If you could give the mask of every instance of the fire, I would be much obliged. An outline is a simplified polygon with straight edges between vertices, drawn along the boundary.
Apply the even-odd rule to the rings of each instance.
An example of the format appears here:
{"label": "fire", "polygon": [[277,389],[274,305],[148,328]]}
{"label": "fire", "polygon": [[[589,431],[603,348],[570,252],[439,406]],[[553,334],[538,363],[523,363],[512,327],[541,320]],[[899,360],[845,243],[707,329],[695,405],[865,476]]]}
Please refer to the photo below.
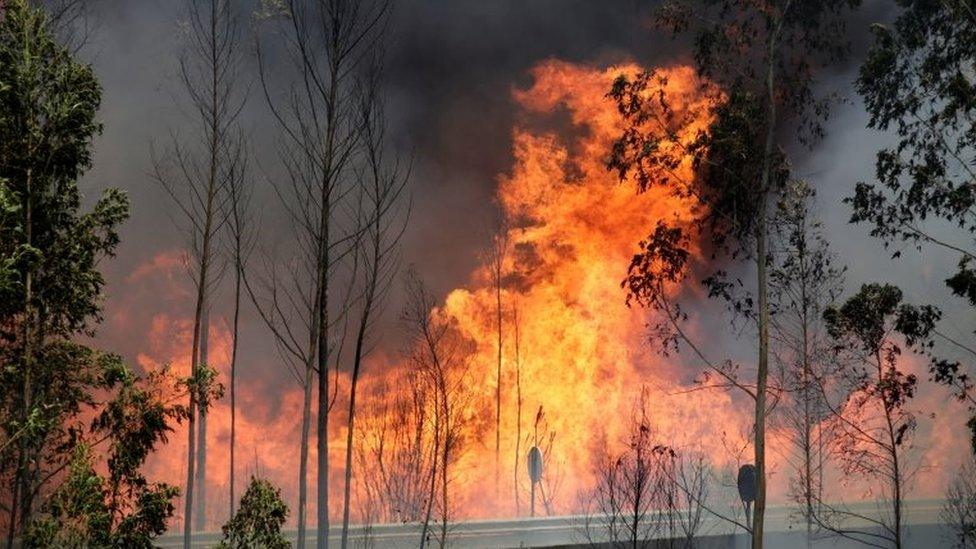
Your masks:
{"label": "fire", "polygon": [[[639,241],[660,219],[681,224],[691,219],[693,205],[658,187],[638,196],[633,182],[621,181],[604,166],[609,149],[622,128],[620,118],[606,94],[616,76],[640,71],[636,64],[602,68],[549,60],[532,68],[533,85],[511,92],[524,120],[513,129],[513,163],[509,172],[499,177],[497,200],[506,221],[508,250],[504,263],[501,440],[497,482],[495,459],[495,401],[497,356],[496,297],[488,264],[482,265],[431,314],[450,320],[470,345],[461,437],[450,467],[450,517],[456,519],[528,515],[527,453],[536,438],[547,452],[545,489],[551,508],[538,504],[538,512],[569,513],[579,510],[580,496],[593,486],[597,457],[625,446],[633,407],[643,387],[652,429],[661,444],[702,452],[716,469],[751,459],[751,411],[725,392],[684,390],[701,365],[684,363],[685,355],[663,357],[647,344],[647,324],[655,319],[648,310],[626,308],[620,282]],[[240,494],[250,472],[266,476],[280,486],[294,513],[298,490],[298,456],[302,393],[298,383],[283,382],[288,368],[280,364],[252,365],[252,377],[238,385],[238,462],[236,476]],[[182,265],[177,253],[165,251],[135,270],[127,280],[134,297],[109,317],[114,325],[149,325],[147,346],[137,359],[144,368],[170,362],[177,371],[187,368],[192,324],[183,309],[148,314],[136,304],[147,297],[139,284],[162,285],[182,302],[190,298],[174,281]],[[391,401],[408,387],[411,364],[395,348],[368,357],[361,382],[357,444],[363,446],[391,409]],[[226,518],[229,475],[229,403],[226,397],[209,413],[207,529],[216,529]],[[660,69],[671,106],[695,122],[685,128],[692,133],[708,125],[706,102],[694,69],[681,66]],[[336,520],[341,514],[348,375],[338,375],[338,399],[330,417],[331,511]],[[920,432],[920,446],[930,448],[923,461],[940,467],[920,493],[936,494],[953,465],[946,455],[964,455],[965,445],[953,444],[949,413],[929,431]],[[182,426],[149,462],[149,477],[182,486],[185,474],[185,430]],[[782,433],[770,432],[770,492],[774,501],[783,501],[789,476]],[[231,341],[226,321],[212,318],[210,360],[227,384]],[[374,465],[359,447],[354,465],[353,516],[362,519],[371,502],[362,482]],[[309,459],[309,520],[315,518],[315,445],[313,429]],[[535,121],[568,117],[569,130],[539,129]],[[522,399],[521,430],[517,412],[516,363]],[[536,413],[545,412],[540,433],[534,433]],[[914,360],[908,366],[922,374],[925,366]],[[690,161],[677,169],[692,177]],[[698,287],[673,289],[696,295]],[[928,404],[939,398],[933,393],[924,393]],[[516,315],[519,335],[518,357],[515,345]],[[521,505],[516,509],[516,474]],[[274,379],[255,380],[254,372]]]}
{"label": "fire", "polygon": [[[564,111],[573,125],[568,135],[532,128],[527,122],[513,131],[514,162],[510,173],[500,176],[497,198],[507,223],[508,252],[504,261],[503,328],[500,482],[495,482],[495,391],[497,360],[496,296],[488,264],[472,274],[470,286],[452,291],[438,313],[456,320],[459,331],[476,346],[469,360],[471,398],[456,463],[452,465],[452,495],[462,516],[513,516],[516,511],[513,467],[517,466],[521,491],[529,488],[525,459],[537,410],[543,409],[547,424],[545,436],[553,435],[548,463],[554,513],[576,510],[578,493],[592,486],[593,460],[607,445],[616,449],[625,443],[632,407],[642,385],[649,389],[653,426],[665,443],[681,447],[701,446],[711,456],[722,452],[712,426],[717,420],[732,430],[745,421],[730,412],[730,399],[724,394],[670,396],[686,373],[674,359],[665,360],[646,345],[648,311],[627,309],[620,284],[638,241],[661,219],[682,224],[691,218],[692,204],[658,187],[638,196],[634,184],[621,181],[605,167],[607,154],[622,129],[619,113],[606,94],[617,75],[636,73],[640,67],[629,65],[602,69],[550,60],[532,69],[533,86],[512,92],[525,117],[552,117]],[[670,100],[690,112],[706,113],[698,93],[700,84],[692,68],[677,67],[662,70]],[[519,318],[519,356],[522,405],[520,456],[515,456],[518,429],[514,315]],[[690,177],[690,162],[680,168]],[[521,497],[525,514],[527,492]]]}
{"label": "fire", "polygon": [[[451,518],[515,516],[515,473],[519,476],[521,514],[527,514],[529,485],[525,463],[540,408],[545,418],[537,440],[549,440],[546,475],[552,514],[576,511],[580,493],[591,487],[596,456],[625,444],[632,407],[643,386],[649,391],[652,426],[664,443],[701,450],[714,457],[725,453],[712,425],[720,423],[733,433],[746,430],[749,415],[733,413],[729,395],[695,393],[672,395],[688,372],[675,357],[665,360],[646,344],[648,311],[626,308],[620,282],[638,242],[661,218],[680,223],[690,219],[692,205],[660,188],[638,195],[634,186],[605,169],[606,155],[622,128],[619,115],[606,94],[616,76],[641,70],[635,65],[600,68],[549,60],[532,69],[533,85],[512,93],[526,120],[513,130],[513,164],[510,172],[499,177],[497,200],[506,220],[508,251],[504,261],[501,444],[496,486],[494,434],[497,343],[494,290],[487,264],[472,273],[468,286],[451,291],[435,314],[451,319],[474,347],[467,361],[469,394],[458,448],[450,467]],[[301,392],[297,384],[269,404],[264,387],[240,383],[238,401],[238,487],[252,471],[273,478],[292,503],[297,498]],[[208,528],[217,528],[225,516],[229,467],[229,411],[226,397],[208,415]],[[371,417],[411,367],[394,352],[369,357],[361,383],[360,442],[376,419]],[[150,319],[149,349],[137,359],[144,368],[170,362],[178,370],[187,365],[192,322],[161,312]],[[330,416],[332,514],[340,515],[345,434],[347,375],[339,374],[339,399]],[[151,477],[182,486],[185,473],[185,426],[159,451],[150,464]],[[705,112],[697,77],[690,67],[663,68],[671,101],[690,112]],[[182,264],[173,252],[163,252],[135,270],[129,282],[155,276],[169,283]],[[211,320],[211,361],[227,381],[231,337],[225,321]],[[567,134],[534,128],[528,118],[550,118],[565,113],[572,124]],[[514,327],[515,314],[519,320],[519,375],[522,400],[521,439],[517,414]],[[309,455],[309,517],[314,517],[315,434]],[[353,513],[361,513],[367,496],[358,488]],[[699,125],[688,126],[691,132],[709,123],[703,113]],[[281,365],[266,365],[265,371],[284,371]],[[691,176],[690,162],[678,168]]]}

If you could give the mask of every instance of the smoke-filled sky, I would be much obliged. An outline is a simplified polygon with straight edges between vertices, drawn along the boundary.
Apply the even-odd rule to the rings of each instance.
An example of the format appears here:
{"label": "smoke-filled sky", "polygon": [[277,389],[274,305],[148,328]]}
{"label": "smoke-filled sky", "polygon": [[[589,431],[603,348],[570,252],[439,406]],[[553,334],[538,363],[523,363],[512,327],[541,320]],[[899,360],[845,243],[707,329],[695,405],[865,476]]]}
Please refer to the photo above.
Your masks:
{"label": "smoke-filled sky", "polygon": [[[499,180],[513,169],[513,127],[528,123],[512,92],[533,85],[530,69],[550,59],[601,69],[631,61],[647,67],[687,62],[682,46],[647,24],[652,3],[640,0],[399,0],[391,27],[395,33],[389,50],[387,92],[392,135],[401,154],[413,157],[413,212],[403,245],[403,263],[412,264],[440,298],[469,284],[497,206],[494,199]],[[163,361],[173,342],[159,340],[168,329],[191,316],[190,282],[179,266],[178,255],[186,243],[170,216],[175,210],[149,176],[151,145],[161,146],[187,123],[175,82],[181,3],[170,0],[99,0],[94,3],[98,22],[92,41],[80,54],[95,65],[105,91],[101,116],[106,131],[98,141],[94,167],[82,185],[90,197],[103,187],[116,186],[129,191],[133,216],[124,229],[117,259],[104,263],[109,281],[104,324],[98,339],[100,346],[121,352],[132,361]],[[908,300],[935,304],[949,311],[946,332],[960,336],[971,334],[976,320],[965,316],[942,282],[957,259],[929,250],[920,255],[909,247],[897,262],[861,227],[848,225],[849,210],[841,202],[858,180],[872,180],[875,151],[890,139],[865,128],[866,116],[852,86],[871,22],[885,20],[889,2],[868,1],[849,23],[854,52],[852,62],[825,75],[820,87],[847,100],[835,107],[826,139],[811,150],[794,147],[795,170],[815,186],[828,237],[842,264],[848,265],[847,293],[866,281],[889,281],[903,286]],[[262,240],[268,247],[289,237],[267,187],[275,175],[274,132],[263,98],[254,92],[244,114],[244,125],[253,134]],[[273,341],[250,309],[244,316],[240,383],[261,386],[270,418],[285,409],[279,392],[298,387],[290,375],[268,370],[279,362]],[[749,335],[741,339],[720,317],[721,307],[702,307],[700,322],[722,335],[710,339],[711,353],[750,360]],[[396,292],[388,304],[381,350],[396,357],[403,340],[395,314],[401,303]],[[227,317],[227,290],[223,292],[212,316]],[[298,415],[264,425],[297,425]],[[568,124],[557,111],[548,124]],[[627,264],[621,264],[618,279],[622,279]],[[633,234],[634,245],[644,235]]]}

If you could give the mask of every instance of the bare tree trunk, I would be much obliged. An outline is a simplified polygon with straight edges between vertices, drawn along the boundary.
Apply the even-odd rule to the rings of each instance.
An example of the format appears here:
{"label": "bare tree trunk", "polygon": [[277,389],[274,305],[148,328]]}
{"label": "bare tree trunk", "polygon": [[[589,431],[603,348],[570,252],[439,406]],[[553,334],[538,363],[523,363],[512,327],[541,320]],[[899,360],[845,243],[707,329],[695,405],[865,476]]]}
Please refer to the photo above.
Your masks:
{"label": "bare tree trunk", "polygon": [[[384,166],[385,126],[382,96],[378,88],[381,74],[381,59],[376,59],[360,88],[360,117],[362,121],[362,138],[367,167],[365,171],[372,185],[364,184],[361,190],[366,199],[368,210],[359,214],[365,217],[365,238],[358,239],[355,253],[363,255],[363,275],[362,304],[354,351],[347,425],[342,533],[341,543],[343,549],[347,548],[351,505],[352,465],[358,383],[366,350],[366,339],[371,323],[396,272],[396,249],[405,228],[409,213],[404,215],[402,227],[396,227],[397,206],[410,174],[401,175],[396,161],[392,167]],[[359,262],[357,258],[353,271],[358,274]]]}
{"label": "bare tree trunk", "polygon": [[[761,549],[763,545],[763,526],[766,492],[765,441],[766,400],[768,369],[768,348],[769,344],[768,327],[769,318],[766,269],[766,224],[765,197],[760,202],[757,226],[757,249],[759,301],[759,351],[756,396],[755,421],[755,439],[754,444],[757,487],[753,518],[753,549]],[[764,171],[765,176],[769,173]]]}
{"label": "bare tree trunk", "polygon": [[500,490],[501,456],[500,452],[502,387],[503,381],[503,319],[502,296],[504,265],[507,249],[507,228],[503,219],[497,226],[493,227],[489,236],[486,258],[490,271],[490,275],[495,297],[496,360],[495,415],[495,440],[494,469],[495,503],[499,502]]}
{"label": "bare tree trunk", "polygon": [[500,473],[500,439],[501,417],[502,377],[502,370],[503,336],[502,327],[501,268],[501,259],[499,259],[498,271],[495,277],[496,316],[497,348],[496,391],[495,445],[495,500],[498,501],[499,495]]}
{"label": "bare tree trunk", "polygon": [[813,547],[813,508],[814,492],[813,476],[815,469],[813,463],[812,431],[813,427],[812,392],[811,393],[812,376],[810,342],[810,329],[808,285],[810,281],[810,275],[807,265],[807,248],[805,228],[798,246],[798,254],[801,265],[802,280],[800,285],[802,358],[801,397],[803,401],[803,432],[802,436],[805,515],[807,542],[808,547]]}
{"label": "bare tree trunk", "polygon": [[236,439],[236,377],[239,329],[239,320],[241,293],[241,283],[243,267],[240,257],[239,243],[235,253],[235,280],[231,359],[230,368],[230,412],[229,473],[229,512],[228,519],[233,517],[235,505]]}
{"label": "bare tree trunk", "polygon": [[[379,250],[379,244],[374,241],[372,264],[366,266],[367,272],[367,280],[363,298],[364,302],[357,332],[353,361],[347,423],[347,434],[345,458],[343,512],[341,538],[341,549],[347,549],[348,543],[352,474],[352,460],[354,437],[356,402],[358,384],[364,352],[364,344],[373,306],[373,300],[375,296],[376,269],[379,265],[379,259],[376,255]],[[375,233],[375,239],[379,238],[381,232],[377,229]],[[375,217],[377,223],[380,217]]]}
{"label": "bare tree trunk", "polygon": [[[197,409],[197,389],[195,385],[190,389],[190,399],[188,419],[188,442],[187,485],[184,509],[184,549],[190,549],[191,544],[196,445],[195,421]],[[204,313],[205,286],[209,265],[210,239],[206,238],[203,244],[194,317],[193,340],[191,351],[190,377],[195,379],[199,365],[198,359],[200,351],[201,339],[201,329]],[[204,233],[210,235],[212,224],[212,215],[206,215]],[[212,193],[207,200],[208,208],[213,206],[213,198]]]}
{"label": "bare tree trunk", "polygon": [[[172,152],[175,173],[167,173],[166,165],[154,158],[154,177],[174,201],[185,220],[193,262],[192,272],[196,291],[191,352],[186,483],[184,506],[184,547],[189,548],[195,510],[199,509],[196,519],[202,529],[205,525],[205,456],[206,434],[205,415],[210,402],[211,376],[199,376],[206,359],[207,335],[207,300],[220,274],[215,261],[215,240],[225,221],[221,207],[221,199],[228,177],[237,167],[241,157],[227,154],[235,148],[228,129],[234,124],[244,100],[236,85],[237,41],[236,20],[228,0],[211,0],[207,3],[187,0],[185,5],[190,35],[179,61],[181,83],[188,98],[189,107],[196,116],[200,134],[199,153],[187,149],[184,141],[174,138]],[[194,507],[195,488],[201,488],[199,508]]]}
{"label": "bare tree trunk", "polygon": [[232,344],[230,364],[230,431],[229,452],[230,456],[228,518],[233,518],[236,502],[235,484],[236,470],[236,389],[240,326],[240,317],[242,290],[245,273],[245,258],[249,255],[253,241],[247,227],[250,217],[250,190],[245,187],[247,180],[246,152],[242,146],[241,150],[243,166],[229,186],[230,196],[231,241],[235,275],[234,288],[234,308],[232,324]]}
{"label": "bare tree trunk", "polygon": [[442,513],[440,547],[443,549],[447,543],[447,533],[449,509],[448,490],[448,475],[449,453],[452,443],[452,439],[450,415],[450,406],[448,400],[448,393],[444,377],[445,373],[441,369],[441,381],[440,379],[441,391],[444,396],[442,403],[442,410],[444,417],[444,427],[443,454],[441,471],[442,479]]}
{"label": "bare tree trunk", "polygon": [[757,488],[753,519],[752,545],[753,549],[763,549],[764,520],[766,497],[765,434],[767,385],[769,354],[769,317],[767,259],[767,199],[770,192],[770,185],[776,121],[776,105],[774,69],[778,33],[782,24],[781,18],[770,36],[766,70],[767,117],[756,231],[757,280],[759,316],[758,320],[759,342],[758,365],[756,389],[755,438],[754,446]]}
{"label": "bare tree trunk", "polygon": [[[318,320],[317,368],[318,382],[318,400],[316,433],[317,439],[317,528],[316,545],[318,549],[327,549],[329,532],[329,445],[328,420],[330,404],[328,358],[330,349],[328,339],[329,316],[328,312],[329,302],[328,274],[329,258],[328,244],[326,244],[320,270],[320,284]],[[330,209],[327,201],[332,198],[323,198],[323,224],[325,228],[325,243],[329,241],[329,223]]]}
{"label": "bare tree trunk", "polygon": [[[330,334],[335,322],[344,318],[349,297],[332,289],[334,270],[349,253],[358,231],[343,225],[344,201],[350,200],[346,187],[347,165],[354,160],[360,129],[351,117],[357,66],[368,56],[385,29],[390,0],[316,0],[311,2],[285,0],[270,7],[282,16],[269,19],[279,22],[286,37],[285,54],[292,66],[294,79],[281,104],[272,98],[269,87],[275,80],[264,73],[265,65],[261,63],[261,79],[268,104],[288,143],[280,152],[289,173],[293,205],[283,199],[302,236],[302,251],[310,261],[310,272],[304,281],[312,298],[308,323],[315,341],[315,352],[309,365],[317,383],[315,435],[317,451],[316,486],[316,548],[326,549],[329,543],[330,499],[329,417],[333,394],[330,390],[330,361],[337,369],[342,340],[332,341]],[[305,517],[299,516],[299,536],[304,541]],[[285,341],[285,346],[295,355],[294,341]],[[292,339],[291,335],[278,333],[277,339]],[[300,504],[299,515],[306,511]]]}
{"label": "bare tree trunk", "polygon": [[[901,530],[902,520],[902,479],[901,475],[898,437],[892,416],[892,406],[887,395],[882,390],[881,395],[886,425],[892,469],[890,475],[892,498],[891,505],[892,509],[894,545],[896,549],[902,549],[902,534]],[[878,368],[878,387],[884,387],[885,380],[883,362],[880,351],[874,353]]]}
{"label": "bare tree trunk", "polygon": [[298,518],[298,539],[297,547],[304,548],[306,543],[307,492],[309,440],[309,436],[311,420],[312,382],[314,370],[311,358],[314,352],[310,356],[310,360],[306,367],[303,388],[303,402],[300,449],[299,483]]}
{"label": "bare tree trunk", "polygon": [[516,516],[520,516],[520,495],[518,483],[521,445],[522,427],[522,400],[520,374],[520,323],[517,310],[513,310],[514,337],[516,388],[516,436],[513,469],[513,481],[516,509]]}
{"label": "bare tree trunk", "polygon": [[[184,549],[190,549],[191,543],[193,502],[195,471],[196,439],[196,426],[197,392],[195,388],[191,387],[188,417],[187,473],[186,482],[186,492],[184,504]],[[198,284],[194,317],[193,340],[191,351],[190,377],[194,378],[197,371],[197,357],[199,353],[201,320],[203,308],[203,292],[204,288],[202,284]],[[208,261],[201,261],[200,279],[205,280],[208,265]],[[205,241],[204,248],[208,249],[209,241]],[[207,221],[209,227],[209,217]]]}
{"label": "bare tree trunk", "polygon": [[433,450],[431,456],[431,471],[425,511],[421,530],[420,549],[424,549],[427,545],[427,540],[429,533],[429,527],[432,519],[433,505],[436,491],[435,489],[437,476],[439,455],[441,423],[438,398],[440,398],[439,391],[435,391],[435,398],[434,429]]}
{"label": "bare tree trunk", "polygon": [[335,162],[337,123],[335,106],[340,65],[338,60],[330,59],[330,82],[334,83],[329,88],[327,104],[331,105],[327,112],[325,151],[321,199],[318,281],[318,338],[317,351],[318,399],[316,436],[317,434],[317,532],[316,543],[317,549],[327,549],[329,532],[329,446],[328,419],[330,404],[328,360],[331,352],[328,335],[329,327],[329,297],[331,241],[331,230],[334,177],[333,171]]}
{"label": "bare tree trunk", "polygon": [[345,466],[343,512],[341,542],[341,548],[346,549],[348,544],[348,537],[350,513],[350,504],[352,473],[352,448],[354,441],[355,411],[358,381],[361,364],[363,340],[365,333],[365,322],[362,322],[357,338],[351,385],[347,426],[347,433]]}
{"label": "bare tree trunk", "polygon": [[[195,485],[197,489],[197,497],[196,514],[194,519],[197,532],[206,530],[206,488],[207,432],[207,410],[199,409],[199,415],[198,432],[197,436],[198,444]],[[201,318],[200,354],[199,363],[209,367],[208,357],[209,343],[209,296],[205,295],[205,300],[202,320]]]}
{"label": "bare tree trunk", "polygon": [[811,439],[812,423],[811,397],[810,386],[812,376],[810,362],[808,312],[806,289],[806,283],[801,287],[802,317],[802,382],[803,415],[803,436],[802,440],[804,456],[804,486],[805,494],[807,542],[808,547],[812,547],[813,541],[813,485],[812,476],[814,472],[812,461],[812,443]]}

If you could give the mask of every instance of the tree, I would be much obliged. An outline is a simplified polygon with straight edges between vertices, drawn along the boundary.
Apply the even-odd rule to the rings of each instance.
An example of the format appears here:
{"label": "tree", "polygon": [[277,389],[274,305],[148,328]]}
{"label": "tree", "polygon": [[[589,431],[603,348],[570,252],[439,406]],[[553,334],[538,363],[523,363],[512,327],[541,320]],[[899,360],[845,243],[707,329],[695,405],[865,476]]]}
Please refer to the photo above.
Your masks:
{"label": "tree", "polygon": [[364,209],[362,213],[364,230],[358,242],[357,273],[361,273],[360,296],[357,302],[359,316],[354,349],[348,412],[341,546],[345,549],[348,545],[351,491],[353,475],[353,455],[357,389],[364,359],[377,339],[371,332],[397,274],[399,265],[399,242],[406,228],[409,212],[403,205],[406,186],[409,180],[409,166],[403,166],[397,158],[390,158],[386,150],[386,124],[382,91],[382,58],[376,58],[360,84],[360,115],[362,122],[363,166],[359,172],[362,188]]}
{"label": "tree", "polygon": [[494,458],[495,476],[495,496],[497,501],[499,495],[499,490],[501,463],[500,449],[503,358],[503,313],[502,292],[505,280],[506,258],[508,254],[508,229],[503,219],[492,233],[486,250],[485,257],[491,283],[495,296],[495,312],[497,343],[495,417],[495,454]]}
{"label": "tree", "polygon": [[289,511],[287,506],[281,498],[280,490],[267,480],[252,476],[249,484],[241,499],[238,510],[222,528],[224,538],[219,545],[220,548],[259,547],[270,549],[286,549],[292,546],[281,532]]}
{"label": "tree", "polygon": [[810,213],[815,193],[805,184],[801,182],[792,185],[779,203],[774,220],[773,235],[777,250],[770,267],[771,324],[775,360],[779,367],[779,385],[783,388],[785,401],[777,418],[782,421],[788,444],[787,460],[793,473],[790,483],[790,496],[800,507],[806,524],[808,545],[813,543],[815,504],[822,499],[824,465],[831,433],[824,428],[827,411],[820,388],[830,367],[829,361],[831,344],[823,324],[823,313],[840,295],[845,269],[834,267],[834,258],[824,237],[821,223]]}
{"label": "tree", "polygon": [[[668,2],[659,10],[659,22],[674,33],[692,33],[694,41],[693,55],[710,105],[703,107],[712,124],[705,129],[695,127],[702,116],[690,116],[669,99],[667,78],[651,73],[619,77],[610,92],[627,126],[612,150],[609,165],[624,179],[633,176],[640,191],[659,184],[670,188],[675,195],[695,205],[696,217],[689,227],[675,226],[662,221],[642,244],[625,280],[630,299],[665,312],[665,332],[657,334],[667,343],[690,342],[676,326],[685,314],[664,296],[665,287],[685,278],[690,241],[710,246],[714,254],[751,261],[756,268],[755,298],[735,291],[722,270],[704,278],[711,297],[725,297],[736,315],[744,315],[757,329],[757,358],[755,383],[741,383],[735,366],[716,364],[712,371],[722,377],[722,385],[739,387],[755,402],[754,455],[758,483],[752,530],[754,547],[762,547],[766,489],[765,424],[768,410],[769,332],[768,258],[770,210],[789,178],[788,161],[776,138],[783,133],[798,135],[801,140],[812,140],[823,134],[822,121],[829,102],[813,98],[814,69],[844,57],[847,47],[842,35],[844,10],[858,5],[858,0],[824,0],[797,2],[790,0],[682,0]],[[689,163],[695,175],[688,176]]]}
{"label": "tree", "polygon": [[[361,121],[357,116],[356,70],[370,57],[386,29],[391,2],[387,0],[356,1],[346,0],[271,0],[264,2],[264,16],[278,23],[285,61],[274,65],[293,71],[280,79],[271,77],[267,58],[271,50],[263,44],[258,50],[262,86],[267,103],[285,139],[279,152],[288,182],[276,190],[299,234],[301,260],[309,280],[292,280],[291,285],[300,287],[293,292],[301,295],[300,314],[311,313],[300,321],[312,332],[315,341],[308,349],[293,333],[282,332],[284,320],[278,319],[276,339],[297,359],[314,358],[306,363],[306,409],[310,403],[312,377],[317,379],[316,439],[317,443],[317,548],[328,547],[329,515],[329,449],[328,422],[332,393],[329,381],[329,362],[337,367],[352,290],[348,288],[336,300],[340,284],[336,274],[345,261],[354,256],[361,229],[358,217],[350,220],[346,212],[358,210],[348,202],[356,195],[350,176],[351,162],[360,145]],[[298,509],[298,545],[305,544],[306,481],[304,477],[308,451],[302,451]],[[275,81],[289,82],[280,97],[273,92]],[[303,429],[303,449],[307,447],[307,429]],[[264,314],[267,323],[273,315]]]}
{"label": "tree", "polygon": [[94,399],[99,380],[91,349],[70,341],[77,335],[92,335],[99,320],[104,279],[97,267],[101,258],[112,255],[119,241],[118,228],[127,217],[128,201],[118,189],[107,189],[88,212],[82,212],[77,179],[91,166],[91,142],[102,128],[95,118],[102,93],[90,66],[80,64],[50,34],[44,13],[22,0],[8,1],[0,18],[0,251],[3,281],[0,285],[0,425],[5,441],[0,468],[11,490],[4,492],[9,518],[8,547],[18,531],[24,532],[36,509],[36,502],[52,471],[61,470],[69,459],[75,430],[73,422]]}
{"label": "tree", "polygon": [[625,450],[619,453],[608,454],[602,458],[596,472],[597,484],[590,497],[596,512],[596,518],[590,518],[588,512],[584,528],[585,537],[592,544],[606,541],[613,547],[643,548],[652,546],[659,534],[660,523],[651,517],[660,502],[661,475],[660,460],[663,454],[672,451],[655,443],[648,420],[646,403],[647,391],[642,391],[629,423],[630,431]]}
{"label": "tree", "polygon": [[673,449],[658,440],[649,423],[648,401],[649,393],[643,388],[629,420],[629,435],[623,450],[602,456],[595,472],[597,483],[585,504],[588,508],[582,527],[582,534],[591,545],[625,548],[662,547],[694,547],[694,539],[701,526],[702,512],[706,507],[708,470],[703,455],[693,455],[686,459]]}
{"label": "tree", "polygon": [[953,546],[962,549],[970,549],[976,546],[976,471],[972,460],[961,468],[950,483],[946,491],[945,501],[940,518],[952,534]]}
{"label": "tree", "polygon": [[[871,235],[882,240],[886,248],[894,246],[893,258],[901,256],[903,244],[945,251],[958,257],[957,269],[944,280],[948,289],[972,310],[976,305],[976,172],[973,162],[976,157],[976,85],[971,70],[976,58],[976,10],[969,0],[935,1],[899,0],[902,11],[891,26],[873,25],[875,42],[860,70],[857,86],[870,116],[868,127],[895,132],[898,142],[877,152],[876,183],[859,182],[846,202],[853,208],[851,222],[869,225]],[[972,433],[973,449],[976,453],[976,399],[972,392],[971,372],[964,362],[971,363],[976,356],[976,342],[969,335],[962,339],[943,329],[934,329],[930,335],[969,361],[932,356],[931,371],[934,380],[949,386],[960,400],[969,403],[971,415],[967,425]]]}
{"label": "tree", "polygon": [[[839,307],[828,308],[823,315],[830,337],[834,338],[837,365],[823,380],[839,384],[841,398],[839,402],[824,398],[834,424],[833,457],[838,460],[845,475],[863,478],[879,489],[890,512],[880,518],[866,517],[841,507],[818,501],[817,520],[820,526],[838,535],[875,547],[902,546],[903,505],[912,473],[908,460],[909,442],[916,427],[916,418],[908,406],[917,388],[916,375],[903,373],[898,366],[901,348],[893,336],[904,333],[904,327],[914,321],[919,308],[904,303],[901,290],[889,284],[864,284],[858,292]],[[876,531],[847,529],[842,524],[843,520],[854,517],[878,527]],[[827,391],[821,386],[821,393],[826,397]]]}
{"label": "tree", "polygon": [[523,457],[521,453],[522,423],[523,400],[521,386],[521,366],[522,362],[521,339],[521,323],[517,304],[512,311],[513,338],[516,399],[516,430],[513,466],[513,482],[516,510],[516,516],[521,516],[520,484],[519,480]]}
{"label": "tree", "polygon": [[439,445],[435,448],[432,415],[434,409],[433,394],[428,393],[419,372],[409,369],[400,376],[384,381],[377,394],[389,395],[388,399],[378,400],[364,417],[362,428],[358,430],[360,440],[357,446],[364,493],[368,504],[377,506],[376,520],[388,523],[423,523],[427,509],[429,481],[438,456]]}
{"label": "tree", "polygon": [[[187,407],[176,403],[188,386],[186,380],[174,380],[167,370],[155,371],[142,378],[134,376],[117,356],[96,356],[102,370],[103,390],[113,390],[114,396],[103,407],[92,422],[88,436],[82,436],[72,449],[67,476],[42,506],[42,511],[29,525],[25,534],[25,545],[33,547],[127,547],[150,548],[155,537],[164,533],[175,509],[174,500],[179,494],[179,489],[164,483],[150,483],[141,472],[142,465],[158,444],[166,444],[175,424],[186,418]],[[96,471],[92,448],[107,441],[109,445],[106,461],[107,477]]]}
{"label": "tree", "polygon": [[33,0],[33,4],[44,10],[47,15],[47,26],[59,42],[70,49],[72,53],[77,54],[89,41],[93,32],[96,18],[92,9],[96,2],[89,0]]}
{"label": "tree", "polygon": [[[463,412],[472,395],[466,387],[471,345],[457,330],[456,321],[435,307],[434,299],[416,273],[412,271],[407,274],[408,304],[401,315],[412,336],[410,359],[425,391],[433,396],[432,422],[433,438],[432,444],[434,457],[427,481],[426,506],[422,520],[420,548],[428,546],[435,501],[440,504],[441,520],[438,542],[443,549],[448,543],[448,525],[450,514],[449,493],[450,467],[460,449]],[[439,494],[437,489],[438,479],[440,483]]]}
{"label": "tree", "polygon": [[[154,158],[154,177],[170,197],[177,208],[190,246],[190,270],[194,285],[195,297],[191,351],[191,377],[197,377],[197,371],[207,366],[210,307],[223,270],[218,254],[218,238],[227,221],[228,188],[239,184],[246,162],[242,143],[234,128],[245,99],[238,75],[240,61],[237,15],[232,3],[226,0],[210,0],[205,3],[191,1],[184,3],[188,34],[179,61],[180,80],[194,123],[193,138],[189,140],[174,134],[168,158],[164,160]],[[188,548],[194,520],[199,528],[205,527],[207,409],[197,402],[195,392],[190,392],[187,453],[188,457],[184,520],[184,546]],[[198,507],[194,507],[195,487],[199,489]]]}
{"label": "tree", "polygon": [[228,222],[227,232],[229,253],[234,270],[233,318],[232,323],[232,345],[230,365],[230,387],[229,394],[231,415],[229,449],[230,458],[229,469],[229,517],[234,515],[235,496],[236,418],[236,387],[239,341],[242,288],[247,263],[255,245],[256,235],[251,226],[251,222],[253,215],[251,203],[252,195],[248,175],[247,156],[243,149],[243,139],[236,143],[242,148],[240,155],[241,161],[236,167],[237,173],[228,178],[226,207],[230,210],[226,215]]}

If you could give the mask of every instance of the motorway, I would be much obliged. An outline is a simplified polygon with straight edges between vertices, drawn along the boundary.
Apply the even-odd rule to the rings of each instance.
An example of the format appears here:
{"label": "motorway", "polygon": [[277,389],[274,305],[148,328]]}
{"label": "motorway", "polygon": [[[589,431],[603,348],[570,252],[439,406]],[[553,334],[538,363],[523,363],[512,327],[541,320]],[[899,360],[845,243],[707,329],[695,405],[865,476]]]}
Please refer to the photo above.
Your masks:
{"label": "motorway", "polygon": [[[552,517],[462,521],[449,524],[449,546],[471,548],[550,547],[585,546],[590,544],[583,528],[587,517],[581,516]],[[905,523],[908,541],[907,547],[949,547],[948,542],[942,540],[943,529],[940,524],[940,514],[943,502],[939,500],[918,500],[905,503]],[[352,547],[410,548],[419,546],[420,525],[414,524],[385,524],[366,527],[359,525],[351,528],[355,541]],[[791,507],[775,506],[766,509],[767,547],[787,547],[803,544],[803,525],[798,522]],[[710,515],[704,517],[698,535],[702,542],[695,546],[720,547],[746,547],[745,538],[741,529],[735,533],[729,523]],[[220,540],[220,533],[201,533],[194,536],[193,547],[214,547]],[[866,516],[878,516],[879,510],[873,503],[859,503],[848,506],[851,510]],[[169,534],[158,539],[156,545],[165,548],[182,547],[182,537],[177,534]],[[824,539],[817,545],[823,547],[848,547],[836,539]],[[330,546],[339,547],[339,529],[333,527],[330,537]],[[857,529],[866,527],[868,523],[848,522],[845,527]],[[309,531],[308,547],[315,547],[314,529]],[[295,531],[289,531],[287,535],[295,541]],[[658,515],[647,520],[661,520]]]}

